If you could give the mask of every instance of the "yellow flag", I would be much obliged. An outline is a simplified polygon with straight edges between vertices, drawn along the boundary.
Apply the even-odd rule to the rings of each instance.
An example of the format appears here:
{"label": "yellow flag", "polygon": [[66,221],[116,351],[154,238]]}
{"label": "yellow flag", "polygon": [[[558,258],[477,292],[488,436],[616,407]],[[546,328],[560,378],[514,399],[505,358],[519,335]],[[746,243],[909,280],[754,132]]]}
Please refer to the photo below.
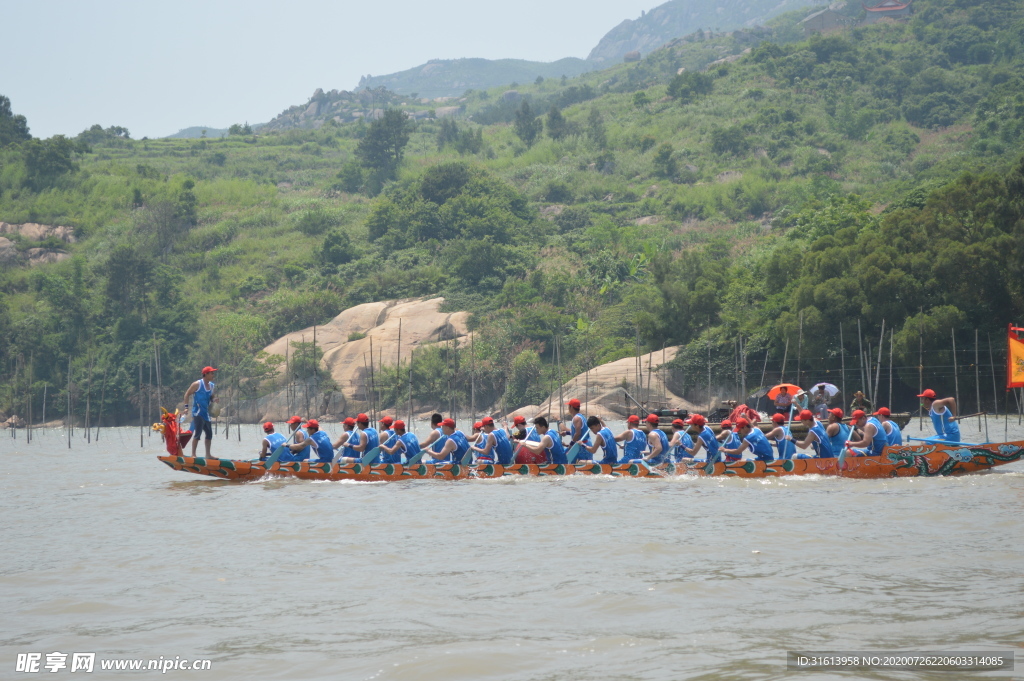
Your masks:
{"label": "yellow flag", "polygon": [[1009,326],[1008,331],[1007,379],[1007,389],[1019,388],[1024,387],[1024,338],[1024,328],[1020,328]]}

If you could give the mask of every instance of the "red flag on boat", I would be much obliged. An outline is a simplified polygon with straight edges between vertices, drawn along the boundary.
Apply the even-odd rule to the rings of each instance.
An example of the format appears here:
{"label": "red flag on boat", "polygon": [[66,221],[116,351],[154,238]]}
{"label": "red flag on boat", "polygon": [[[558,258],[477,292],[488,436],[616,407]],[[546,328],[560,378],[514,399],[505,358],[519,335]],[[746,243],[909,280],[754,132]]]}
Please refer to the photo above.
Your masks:
{"label": "red flag on boat", "polygon": [[1009,326],[1008,332],[1007,375],[1007,390],[1024,387],[1024,328]]}

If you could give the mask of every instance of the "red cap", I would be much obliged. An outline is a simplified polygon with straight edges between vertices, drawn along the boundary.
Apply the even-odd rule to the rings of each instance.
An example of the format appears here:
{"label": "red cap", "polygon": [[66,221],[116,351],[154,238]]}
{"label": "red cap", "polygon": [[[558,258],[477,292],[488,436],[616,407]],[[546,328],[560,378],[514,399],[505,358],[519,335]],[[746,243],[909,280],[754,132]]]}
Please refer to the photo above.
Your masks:
{"label": "red cap", "polygon": [[809,410],[802,410],[798,416],[798,420],[803,421],[813,421],[814,417],[813,413]]}
{"label": "red cap", "polygon": [[287,424],[291,425],[294,424],[300,423],[302,422],[302,418],[298,416],[293,416],[287,420]]}
{"label": "red cap", "polygon": [[681,419],[677,419],[673,420],[671,425],[674,427],[682,428],[686,426],[685,422]]}
{"label": "red cap", "polygon": [[700,427],[704,426],[706,424],[706,420],[704,416],[700,414],[695,414],[690,416],[684,424]]}
{"label": "red cap", "polygon": [[490,425],[491,426],[495,425],[494,424],[494,419],[491,417],[484,417],[481,421],[481,427]]}
{"label": "red cap", "polygon": [[342,423],[346,426],[353,426],[353,428],[356,424],[356,420],[351,417],[346,417]]}
{"label": "red cap", "polygon": [[481,430],[483,426],[482,422],[477,421],[473,424],[473,428],[477,430]]}
{"label": "red cap", "polygon": [[923,393],[918,395],[918,397],[923,398],[934,400],[936,398],[936,394],[934,390],[930,389],[926,389]]}
{"label": "red cap", "polygon": [[361,413],[356,416],[356,423],[367,424],[369,423],[369,417],[365,413]]}
{"label": "red cap", "polygon": [[526,418],[520,415],[516,415],[513,417],[513,421],[514,425],[526,424]]}
{"label": "red cap", "polygon": [[720,425],[722,429],[731,429],[733,425],[732,421],[728,419],[726,419],[722,421]]}
{"label": "red cap", "polygon": [[394,419],[390,416],[386,416],[380,419],[380,424],[386,428],[390,426],[394,423]]}
{"label": "red cap", "polygon": [[579,399],[573,398],[568,401],[568,406],[572,408],[578,409],[581,407],[581,403]]}
{"label": "red cap", "polygon": [[660,421],[659,417],[655,414],[650,414],[645,418],[646,422],[652,425],[658,425],[659,421]]}
{"label": "red cap", "polygon": [[406,426],[403,420],[398,420],[394,421],[393,426],[396,430],[405,430]]}
{"label": "red cap", "polygon": [[862,410],[856,410],[852,412],[850,419],[851,419],[851,423],[855,423],[861,419],[866,417],[866,413]]}
{"label": "red cap", "polygon": [[442,421],[440,425],[445,427],[454,428],[456,427],[456,423],[452,418],[447,418]]}
{"label": "red cap", "polygon": [[263,425],[263,430],[268,433],[274,430],[274,426],[272,422],[265,422]]}
{"label": "red cap", "polygon": [[315,419],[309,419],[306,424],[307,428],[319,429],[320,426],[318,421]]}
{"label": "red cap", "polygon": [[747,428],[751,426],[750,420],[741,417],[737,419],[735,424],[737,430],[744,428]]}
{"label": "red cap", "polygon": [[630,415],[627,419],[627,423],[630,424],[638,424],[640,423],[640,419],[638,415]]}
{"label": "red cap", "polygon": [[203,367],[202,374],[206,375],[205,374],[217,371],[217,369],[210,366]]}
{"label": "red cap", "polygon": [[840,420],[844,419],[844,413],[842,409],[838,408],[834,408],[829,410],[830,414]]}
{"label": "red cap", "polygon": [[786,416],[780,413],[776,413],[776,414],[772,416],[771,420],[777,424],[781,424],[786,422]]}
{"label": "red cap", "polygon": [[891,417],[891,412],[888,407],[881,407],[872,415],[878,416]]}

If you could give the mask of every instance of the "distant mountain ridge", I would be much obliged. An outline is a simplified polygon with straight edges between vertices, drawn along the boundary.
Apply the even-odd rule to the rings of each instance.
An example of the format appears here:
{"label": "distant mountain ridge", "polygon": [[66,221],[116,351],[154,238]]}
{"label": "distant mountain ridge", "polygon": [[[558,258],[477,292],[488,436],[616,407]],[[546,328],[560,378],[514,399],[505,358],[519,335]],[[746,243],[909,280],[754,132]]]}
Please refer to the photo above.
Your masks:
{"label": "distant mountain ridge", "polygon": [[595,65],[579,58],[567,58],[552,62],[539,62],[515,59],[490,60],[479,58],[464,58],[449,60],[433,60],[411,69],[383,76],[364,76],[357,87],[374,89],[382,87],[399,94],[410,95],[414,93],[423,98],[451,97],[460,95],[469,89],[485,89],[505,84],[534,82],[537,77],[550,78],[571,77],[596,69]]}
{"label": "distant mountain ridge", "polygon": [[606,66],[619,62],[627,53],[637,51],[646,54],[674,39],[702,29],[718,32],[759,24],[779,14],[806,6],[821,4],[820,0],[672,0],[645,13],[638,19],[624,21],[607,33],[589,54],[587,60],[599,65]]}

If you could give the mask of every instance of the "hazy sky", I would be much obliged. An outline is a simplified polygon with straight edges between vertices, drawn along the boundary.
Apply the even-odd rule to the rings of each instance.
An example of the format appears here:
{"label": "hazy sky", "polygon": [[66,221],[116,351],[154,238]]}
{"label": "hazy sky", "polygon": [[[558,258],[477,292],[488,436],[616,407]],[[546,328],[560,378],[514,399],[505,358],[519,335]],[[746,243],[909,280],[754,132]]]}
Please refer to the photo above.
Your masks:
{"label": "hazy sky", "polygon": [[282,2],[227,0],[157,2],[98,0],[0,0],[0,25],[4,26],[3,55],[0,65],[0,93],[10,97],[15,112],[26,115],[33,136],[74,135],[93,124],[126,126],[134,138],[164,136],[194,124],[222,128],[236,122],[265,122],[289,106],[304,103],[315,89],[353,89],[364,74],[380,75],[413,67],[432,58],[485,57],[550,61],[568,56],[585,57],[607,30],[664,0],[454,0],[367,2],[300,0]]}

